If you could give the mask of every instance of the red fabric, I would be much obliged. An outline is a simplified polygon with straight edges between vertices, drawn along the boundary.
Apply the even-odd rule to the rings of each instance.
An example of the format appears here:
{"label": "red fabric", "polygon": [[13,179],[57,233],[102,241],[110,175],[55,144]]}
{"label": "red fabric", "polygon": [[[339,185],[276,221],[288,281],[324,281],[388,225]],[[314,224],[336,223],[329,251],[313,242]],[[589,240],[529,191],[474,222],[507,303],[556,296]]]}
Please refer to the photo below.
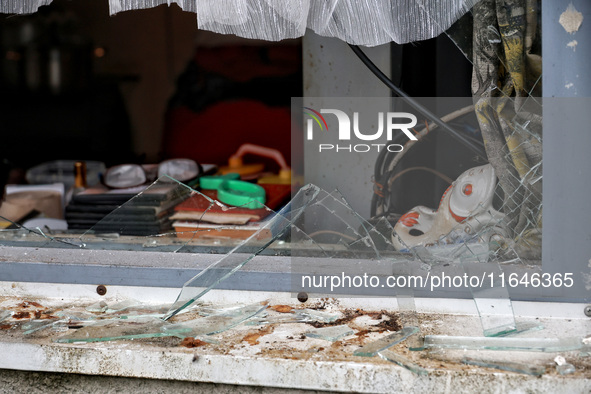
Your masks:
{"label": "red fabric", "polygon": [[[243,143],[250,143],[277,149],[281,152],[289,164],[291,160],[291,124],[290,109],[283,107],[270,107],[257,101],[247,100],[239,100],[215,103],[199,113],[195,113],[184,107],[174,109],[169,112],[165,130],[163,146],[165,158],[179,157],[192,159],[202,163],[211,163],[221,165],[227,165],[228,158],[237,151]],[[267,164],[266,170],[277,171],[278,167],[271,164],[268,160],[255,157],[245,156],[245,162],[263,162]]]}

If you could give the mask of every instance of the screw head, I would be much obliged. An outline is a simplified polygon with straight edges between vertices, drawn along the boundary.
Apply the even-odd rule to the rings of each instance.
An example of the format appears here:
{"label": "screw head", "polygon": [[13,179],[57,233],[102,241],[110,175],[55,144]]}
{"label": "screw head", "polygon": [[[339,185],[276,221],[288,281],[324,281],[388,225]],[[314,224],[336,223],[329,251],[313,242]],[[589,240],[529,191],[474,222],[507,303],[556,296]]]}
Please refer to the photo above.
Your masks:
{"label": "screw head", "polygon": [[97,294],[101,295],[99,296],[103,296],[107,293],[107,289],[106,286],[102,285],[98,285],[96,289]]}
{"label": "screw head", "polygon": [[308,294],[305,292],[299,292],[297,296],[298,301],[302,302],[303,303],[307,301],[308,299]]}
{"label": "screw head", "polygon": [[589,305],[585,307],[584,312],[587,317],[591,317],[591,305]]}

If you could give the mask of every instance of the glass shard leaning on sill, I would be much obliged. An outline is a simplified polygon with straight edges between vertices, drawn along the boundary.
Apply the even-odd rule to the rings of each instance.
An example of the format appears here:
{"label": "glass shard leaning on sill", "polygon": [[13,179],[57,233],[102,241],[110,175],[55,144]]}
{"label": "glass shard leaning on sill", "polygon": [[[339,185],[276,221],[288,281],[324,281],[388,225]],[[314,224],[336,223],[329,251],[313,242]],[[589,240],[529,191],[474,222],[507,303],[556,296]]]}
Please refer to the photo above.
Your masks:
{"label": "glass shard leaning on sill", "polygon": [[108,307],[105,311],[106,314],[112,314],[129,309],[134,307],[138,308],[141,304],[140,302],[136,300],[128,299],[129,300],[125,300],[109,305],[108,306]]}
{"label": "glass shard leaning on sill", "polygon": [[377,353],[381,358],[386,360],[397,364],[419,375],[424,376],[428,375],[428,371],[424,368],[413,362],[405,357],[398,354],[389,349],[385,349]]}
{"label": "glass shard leaning on sill", "polygon": [[425,348],[444,348],[457,349],[480,350],[533,351],[531,352],[557,352],[577,350],[582,348],[582,343],[581,339],[577,337],[557,338],[524,338],[502,337],[473,337],[455,336],[427,335],[425,338]]}
{"label": "glass shard leaning on sill", "polygon": [[468,358],[463,358],[461,362],[468,365],[473,365],[483,367],[496,369],[513,372],[526,374],[536,376],[542,376],[545,372],[545,368],[540,366],[532,366],[528,364],[514,362],[510,362],[493,360],[487,360]]}
{"label": "glass shard leaning on sill", "polygon": [[335,342],[339,340],[344,337],[354,334],[356,331],[352,329],[346,325],[338,325],[340,326],[325,327],[316,329],[312,331],[306,332],[304,335],[311,338],[323,339],[329,341]]}
{"label": "glass shard leaning on sill", "polygon": [[186,328],[179,328],[172,330],[163,331],[164,327],[171,324],[160,319],[154,318],[142,318],[144,319],[126,320],[115,319],[115,320],[99,321],[91,325],[86,326],[77,330],[70,334],[57,338],[54,342],[61,343],[92,342],[99,342],[126,339],[151,338],[169,336],[175,336],[183,339],[190,330]]}
{"label": "glass shard leaning on sill", "polygon": [[[247,239],[219,260],[212,264],[186,283],[170,310],[165,317],[166,321],[190,305],[213,288],[228,278],[265,249],[269,245],[291,228],[291,224],[299,217],[321,190],[317,187],[310,184],[301,188],[287,205],[265,222],[265,224]],[[271,236],[260,237],[263,233]]]}
{"label": "glass shard leaning on sill", "polygon": [[213,335],[227,330],[233,328],[260,313],[266,309],[268,305],[267,303],[258,303],[243,307],[234,311],[230,314],[223,313],[216,315],[211,315],[192,320],[174,324],[166,324],[161,327],[164,333],[181,331],[187,336],[194,336]]}
{"label": "glass shard leaning on sill", "polygon": [[418,332],[420,330],[416,327],[405,327],[398,332],[393,333],[367,344],[356,350],[355,349],[354,355],[359,356],[371,357],[376,355],[379,352],[399,343],[403,341],[410,336]]}

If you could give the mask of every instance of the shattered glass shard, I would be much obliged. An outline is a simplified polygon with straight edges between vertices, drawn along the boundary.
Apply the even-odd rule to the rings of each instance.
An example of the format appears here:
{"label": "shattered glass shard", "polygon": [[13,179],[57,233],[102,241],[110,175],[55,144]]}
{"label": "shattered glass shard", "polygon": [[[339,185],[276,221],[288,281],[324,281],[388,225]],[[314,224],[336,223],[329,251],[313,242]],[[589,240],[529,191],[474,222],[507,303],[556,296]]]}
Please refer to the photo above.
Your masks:
{"label": "shattered glass shard", "polygon": [[95,322],[82,328],[78,329],[71,333],[57,338],[54,342],[61,343],[92,342],[99,342],[126,339],[151,338],[169,336],[175,336],[181,338],[185,337],[190,328],[182,328],[172,329],[164,331],[163,328],[171,324],[157,318],[143,318],[141,319],[127,320],[115,319]]}
{"label": "shattered glass shard", "polygon": [[174,332],[183,332],[187,336],[197,336],[210,335],[222,332],[235,327],[240,324],[262,312],[268,307],[268,303],[257,303],[235,309],[230,313],[225,312],[215,315],[215,314],[184,322],[173,324],[166,324],[161,327],[164,333]]}
{"label": "shattered glass shard", "polygon": [[516,325],[512,303],[510,299],[507,287],[501,284],[502,270],[499,264],[494,263],[476,264],[462,263],[462,267],[464,271],[469,277],[490,278],[490,280],[483,280],[480,287],[469,287],[478,310],[483,330],[484,336],[491,337],[506,335],[516,331]]}
{"label": "shattered glass shard", "polygon": [[50,319],[48,320],[33,320],[26,323],[20,327],[24,330],[22,335],[27,335],[43,330],[47,328],[54,327],[61,324],[64,325],[66,324],[67,320],[63,319]]}
{"label": "shattered glass shard", "polygon": [[577,350],[582,348],[582,343],[581,338],[574,337],[558,338],[541,338],[485,337],[444,336],[441,335],[427,335],[425,338],[425,348],[444,348],[457,349],[480,350],[519,351],[546,352],[557,352]]}
{"label": "shattered glass shard", "polygon": [[298,310],[294,310],[294,314],[302,321],[312,322],[311,321],[317,322],[328,323],[335,321],[342,315],[340,314],[321,311],[316,310],[312,309],[302,309]]}
{"label": "shattered glass shard", "polygon": [[513,336],[529,332],[544,330],[544,326],[538,323],[516,322],[516,330],[503,333],[495,335],[498,337],[502,337]]}
{"label": "shattered glass shard", "polygon": [[294,309],[291,313],[276,315],[265,315],[261,314],[245,323],[248,325],[278,324],[293,323],[308,323],[312,322],[325,323],[331,323],[343,315],[340,314],[332,313],[310,309]]}
{"label": "shattered glass shard", "polygon": [[393,362],[419,375],[425,376],[428,375],[428,371],[424,368],[413,362],[405,357],[398,354],[389,349],[385,349],[378,352],[378,354],[381,358],[391,362]]}
{"label": "shattered glass shard", "polygon": [[13,315],[13,312],[8,310],[0,310],[0,322],[1,322],[9,318]]}
{"label": "shattered glass shard", "polygon": [[376,355],[379,352],[397,344],[403,341],[410,336],[418,332],[420,330],[416,327],[406,327],[394,333],[388,335],[377,340],[367,344],[356,350],[355,349],[354,355],[359,356],[371,357]]}
{"label": "shattered glass shard", "polygon": [[106,314],[111,314],[123,311],[129,309],[133,307],[138,307],[140,304],[140,302],[136,300],[128,299],[109,305],[105,311]]}
{"label": "shattered glass shard", "polygon": [[508,371],[526,374],[536,376],[542,376],[545,372],[545,368],[540,366],[533,366],[529,364],[492,360],[477,359],[469,358],[464,358],[460,361],[465,364]]}
{"label": "shattered glass shard", "polygon": [[354,334],[355,330],[352,329],[346,325],[340,325],[338,326],[326,327],[320,328],[304,333],[305,336],[312,338],[323,339],[329,341],[335,342],[339,340],[344,337]]}
{"label": "shattered glass shard", "polygon": [[564,375],[570,374],[576,372],[576,368],[572,364],[568,363],[564,363],[566,364],[558,365],[556,366],[556,370],[559,374]]}

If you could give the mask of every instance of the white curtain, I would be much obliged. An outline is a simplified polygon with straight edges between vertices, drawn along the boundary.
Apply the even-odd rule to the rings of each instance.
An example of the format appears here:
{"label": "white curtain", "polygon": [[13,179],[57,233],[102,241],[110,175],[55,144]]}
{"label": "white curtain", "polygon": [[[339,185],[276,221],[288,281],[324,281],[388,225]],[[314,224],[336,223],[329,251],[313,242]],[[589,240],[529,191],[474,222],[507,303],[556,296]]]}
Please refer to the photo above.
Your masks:
{"label": "white curtain", "polygon": [[[109,0],[111,14],[130,10],[154,7],[159,5],[177,3],[183,10],[197,13],[198,28],[225,34],[233,34],[243,37],[275,41],[302,36],[308,28],[323,36],[336,37],[352,44],[373,46],[392,41],[404,43],[432,38],[440,34],[473,6],[479,0]],[[48,4],[52,0],[0,0],[0,12],[9,13],[28,13],[35,12],[39,6]]]}

